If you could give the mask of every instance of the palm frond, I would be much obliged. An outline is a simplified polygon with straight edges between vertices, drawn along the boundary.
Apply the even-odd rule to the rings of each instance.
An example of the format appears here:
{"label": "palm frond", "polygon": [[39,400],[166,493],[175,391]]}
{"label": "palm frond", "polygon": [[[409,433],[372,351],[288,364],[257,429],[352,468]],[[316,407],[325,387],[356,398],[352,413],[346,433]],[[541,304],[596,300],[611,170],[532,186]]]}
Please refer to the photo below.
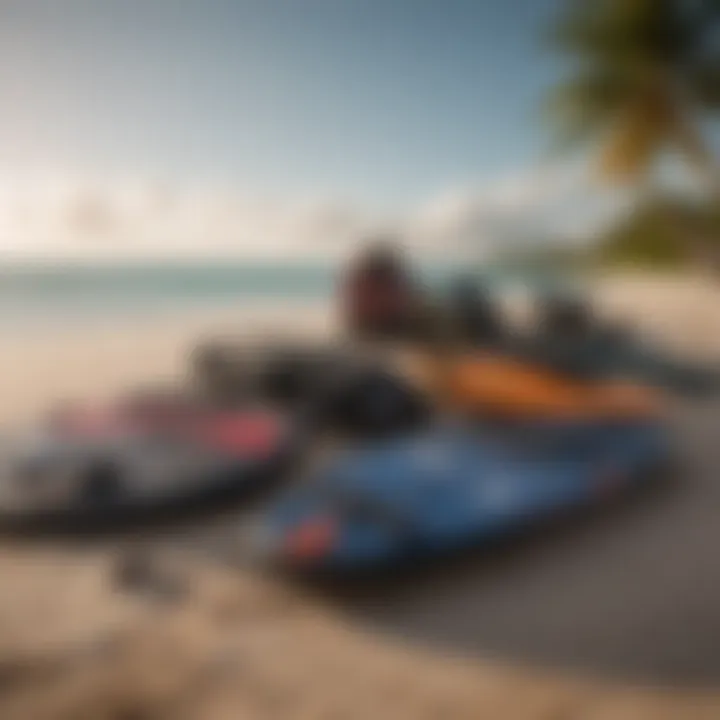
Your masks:
{"label": "palm frond", "polygon": [[556,88],[549,94],[544,109],[544,114],[556,129],[555,139],[559,148],[568,147],[587,141],[600,129],[610,123],[623,108],[628,99],[628,93],[632,88],[620,77],[602,73],[591,73],[575,78]]}
{"label": "palm frond", "polygon": [[602,0],[598,2],[574,2],[570,1],[564,16],[557,24],[551,34],[551,42],[556,49],[585,61],[598,62],[608,65],[631,67],[660,63],[670,64],[688,56],[697,37],[698,28],[690,25],[691,16],[684,3],[673,0]]}
{"label": "palm frond", "polygon": [[693,71],[690,81],[692,95],[696,102],[704,109],[714,111],[720,110],[720,53],[717,58],[707,62]]}
{"label": "palm frond", "polygon": [[612,181],[635,182],[649,171],[655,158],[667,144],[672,130],[672,119],[670,115],[663,116],[645,103],[640,102],[635,105],[627,108],[611,127],[600,156],[599,168],[601,176]]}
{"label": "palm frond", "polygon": [[720,0],[566,0],[563,13],[552,34],[553,47],[577,62],[576,76],[558,86],[549,95],[543,112],[555,124],[557,146],[563,148],[593,139],[601,145],[600,168],[603,175],[614,179],[637,180],[651,168],[655,157],[668,148],[682,145],[686,157],[699,154],[691,149],[700,138],[692,134],[689,120],[698,109],[713,110],[720,108],[720,51],[716,48],[720,34]]}

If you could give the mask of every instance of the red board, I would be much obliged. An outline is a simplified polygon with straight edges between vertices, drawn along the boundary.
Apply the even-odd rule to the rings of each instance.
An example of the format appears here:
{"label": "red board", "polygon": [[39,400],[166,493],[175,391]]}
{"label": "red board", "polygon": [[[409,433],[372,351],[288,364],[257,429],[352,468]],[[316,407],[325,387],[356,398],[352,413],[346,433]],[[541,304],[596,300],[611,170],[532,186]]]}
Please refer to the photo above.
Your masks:
{"label": "red board", "polygon": [[81,407],[64,410],[53,419],[53,428],[63,437],[77,439],[106,439],[128,434],[151,435],[158,433],[226,454],[257,457],[272,453],[278,445],[284,432],[285,424],[279,415],[265,410],[212,411],[205,408],[174,407],[168,406],[161,411],[144,412],[135,407],[120,406]]}

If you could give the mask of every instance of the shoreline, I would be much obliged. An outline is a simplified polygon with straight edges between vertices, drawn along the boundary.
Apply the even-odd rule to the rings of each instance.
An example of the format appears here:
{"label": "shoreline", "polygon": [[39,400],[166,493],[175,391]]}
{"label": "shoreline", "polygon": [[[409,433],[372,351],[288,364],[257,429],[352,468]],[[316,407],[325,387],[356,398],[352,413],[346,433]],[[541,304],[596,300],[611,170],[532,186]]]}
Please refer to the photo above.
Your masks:
{"label": "shoreline", "polygon": [[[3,353],[0,362],[0,396],[4,401],[0,410],[0,427],[27,422],[56,402],[106,397],[134,385],[165,384],[182,378],[191,350],[203,340],[220,337],[255,340],[270,336],[295,338],[330,337],[337,328],[337,318],[330,302],[275,300],[184,311],[180,309],[164,315],[105,317],[36,323],[3,329]],[[720,310],[720,285],[686,276],[669,278],[650,275],[613,275],[596,279],[587,286],[601,313],[636,325],[652,339],[691,359],[720,359]],[[523,316],[528,310],[526,299],[510,300],[509,314]]]}

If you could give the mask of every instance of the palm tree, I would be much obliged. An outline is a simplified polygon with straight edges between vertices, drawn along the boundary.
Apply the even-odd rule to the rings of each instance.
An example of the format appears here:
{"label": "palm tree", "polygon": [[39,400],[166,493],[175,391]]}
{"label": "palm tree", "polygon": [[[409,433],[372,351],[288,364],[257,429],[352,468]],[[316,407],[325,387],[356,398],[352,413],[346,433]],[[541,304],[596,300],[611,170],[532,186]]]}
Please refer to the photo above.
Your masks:
{"label": "palm tree", "polygon": [[656,160],[668,151],[680,154],[699,175],[716,199],[720,201],[720,170],[701,132],[701,126],[706,114],[720,110],[720,0],[565,0],[566,6],[552,33],[554,46],[574,60],[575,74],[556,88],[550,98],[549,106],[562,144],[597,141],[600,148],[599,163],[602,174],[612,179],[639,183],[648,177]]}

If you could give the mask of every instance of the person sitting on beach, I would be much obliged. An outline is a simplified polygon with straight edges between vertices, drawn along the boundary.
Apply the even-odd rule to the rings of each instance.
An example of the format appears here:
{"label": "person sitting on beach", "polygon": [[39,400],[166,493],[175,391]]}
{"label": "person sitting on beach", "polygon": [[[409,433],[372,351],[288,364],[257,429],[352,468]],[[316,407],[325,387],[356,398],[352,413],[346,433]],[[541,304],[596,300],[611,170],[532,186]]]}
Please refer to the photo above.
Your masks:
{"label": "person sitting on beach", "polygon": [[380,239],[374,241],[363,250],[344,276],[341,287],[345,325],[353,336],[371,339],[386,339],[406,337],[414,331],[420,302],[420,295],[406,262],[397,246],[390,240]]}
{"label": "person sitting on beach", "polygon": [[488,290],[481,282],[471,276],[464,276],[459,278],[453,283],[451,298],[451,312],[460,336],[471,343],[490,344],[503,340],[504,334],[503,322]]}
{"label": "person sitting on beach", "polygon": [[578,340],[587,338],[595,326],[595,320],[591,306],[581,298],[561,292],[553,292],[541,299],[538,325],[540,331],[547,337],[553,339]]}

